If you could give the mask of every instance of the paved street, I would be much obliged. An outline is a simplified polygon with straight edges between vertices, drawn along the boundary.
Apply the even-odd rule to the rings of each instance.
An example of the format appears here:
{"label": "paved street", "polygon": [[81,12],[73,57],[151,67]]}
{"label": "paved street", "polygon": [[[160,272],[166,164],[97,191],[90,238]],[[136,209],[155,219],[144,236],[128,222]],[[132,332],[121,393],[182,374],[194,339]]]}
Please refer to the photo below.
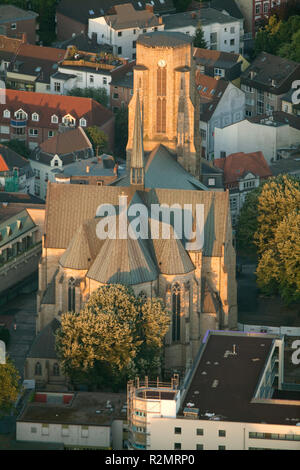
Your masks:
{"label": "paved street", "polygon": [[14,321],[10,329],[11,339],[10,345],[8,351],[12,360],[13,360],[23,379],[23,376],[25,359],[35,336],[36,306],[36,292],[28,294],[23,294],[17,297],[4,306],[0,307],[0,315],[7,314],[13,317],[16,321],[16,332],[13,327]]}

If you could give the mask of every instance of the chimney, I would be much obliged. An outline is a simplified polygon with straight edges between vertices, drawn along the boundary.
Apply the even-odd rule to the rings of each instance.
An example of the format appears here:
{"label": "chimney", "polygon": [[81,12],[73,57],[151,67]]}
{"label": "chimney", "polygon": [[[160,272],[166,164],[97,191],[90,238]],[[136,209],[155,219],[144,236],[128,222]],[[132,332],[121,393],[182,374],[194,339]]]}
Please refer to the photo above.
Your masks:
{"label": "chimney", "polygon": [[22,42],[23,44],[27,44],[27,33],[23,32],[22,35]]}
{"label": "chimney", "polygon": [[160,17],[158,17],[159,24],[163,24],[163,19],[160,15]]}
{"label": "chimney", "polygon": [[87,164],[86,169],[86,170],[87,175],[90,171],[90,168]]}
{"label": "chimney", "polygon": [[152,13],[154,12],[153,5],[147,3],[145,6],[145,9],[150,12]]}

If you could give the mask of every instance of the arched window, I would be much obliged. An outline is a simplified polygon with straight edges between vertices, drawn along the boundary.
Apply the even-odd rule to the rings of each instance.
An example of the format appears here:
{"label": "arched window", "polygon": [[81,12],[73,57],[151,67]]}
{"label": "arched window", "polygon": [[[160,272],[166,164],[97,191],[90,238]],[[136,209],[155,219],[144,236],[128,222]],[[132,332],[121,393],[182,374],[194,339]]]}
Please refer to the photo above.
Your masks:
{"label": "arched window", "polygon": [[172,341],[180,341],[180,322],[181,318],[180,315],[181,307],[180,290],[180,286],[177,282],[172,288]]}
{"label": "arched window", "polygon": [[138,299],[142,301],[143,302],[145,302],[147,299],[147,295],[145,291],[140,291],[140,293],[138,295]]}
{"label": "arched window", "polygon": [[54,363],[53,368],[53,376],[58,376],[60,375],[60,371],[58,363]]}
{"label": "arched window", "polygon": [[71,311],[75,311],[75,282],[74,278],[70,278],[68,284],[68,310]]}
{"label": "arched window", "polygon": [[35,365],[35,375],[42,375],[42,367],[40,362],[37,362]]}

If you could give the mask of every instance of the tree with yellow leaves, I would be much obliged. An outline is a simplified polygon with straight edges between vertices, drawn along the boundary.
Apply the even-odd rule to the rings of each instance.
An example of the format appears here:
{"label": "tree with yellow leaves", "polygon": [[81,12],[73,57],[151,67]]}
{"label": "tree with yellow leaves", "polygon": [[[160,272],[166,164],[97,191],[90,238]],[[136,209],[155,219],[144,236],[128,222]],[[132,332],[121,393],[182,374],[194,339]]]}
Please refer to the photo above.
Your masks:
{"label": "tree with yellow leaves", "polygon": [[4,364],[0,364],[0,416],[9,412],[17,398],[20,390],[20,386],[19,382],[20,378],[19,374],[13,363],[9,360]]}
{"label": "tree with yellow leaves", "polygon": [[130,374],[130,370],[134,375],[142,369],[148,368],[148,376],[155,365],[155,374],[158,370],[164,337],[169,327],[169,318],[160,299],[145,299],[135,296],[133,290],[127,286],[110,284],[112,285],[103,286],[93,293],[85,306],[79,313],[69,312],[62,315],[61,326],[56,333],[56,346],[59,359],[64,370],[71,378],[81,376],[92,377],[94,383],[101,383],[101,376],[96,381],[97,375],[103,375],[113,381],[118,377],[124,377]]}

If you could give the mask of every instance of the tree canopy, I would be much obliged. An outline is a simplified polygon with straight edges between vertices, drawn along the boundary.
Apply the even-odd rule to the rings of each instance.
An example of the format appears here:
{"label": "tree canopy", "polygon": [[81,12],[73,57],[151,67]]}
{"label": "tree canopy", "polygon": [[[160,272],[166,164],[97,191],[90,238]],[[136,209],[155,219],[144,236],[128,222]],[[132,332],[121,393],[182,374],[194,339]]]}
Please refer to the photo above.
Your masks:
{"label": "tree canopy", "polygon": [[90,126],[92,127],[88,127],[85,131],[87,135],[93,146],[94,152],[98,155],[108,150],[108,139],[106,134],[96,126]]}
{"label": "tree canopy", "polygon": [[12,362],[8,360],[5,364],[0,364],[0,415],[8,413],[12,407],[18,396],[20,386],[19,382],[20,378],[19,374],[17,370]]}
{"label": "tree canopy", "polygon": [[196,33],[194,37],[194,47],[202,48],[207,49],[207,44],[204,38],[204,33],[200,23],[196,29]]}
{"label": "tree canopy", "polygon": [[289,17],[286,22],[282,20],[275,15],[274,15],[269,18],[269,22],[265,27],[260,29],[257,34],[255,40],[255,54],[257,55],[263,51],[276,55],[282,56],[291,60],[299,61],[300,55],[300,15],[296,15]]}
{"label": "tree canopy", "polygon": [[169,316],[165,311],[161,300],[156,298],[148,299],[135,296],[133,290],[128,286],[111,284],[111,285],[101,287],[93,293],[84,307],[79,313],[69,312],[62,315],[61,328],[56,331],[56,343],[57,353],[63,368],[67,375],[74,379],[85,377],[88,381],[99,384],[104,383],[103,376],[110,380],[110,384],[116,383],[120,385],[120,381],[126,381],[129,376],[134,376],[138,373],[159,374],[160,361],[164,337],[169,327]]}
{"label": "tree canopy", "polygon": [[263,293],[270,294],[279,293],[287,304],[300,300],[300,232],[299,228],[300,218],[300,179],[287,175],[280,175],[265,182],[258,188],[247,195],[245,202],[240,214],[237,233],[237,240],[239,248],[250,249],[256,247],[258,256],[257,277],[257,283]]}
{"label": "tree canopy", "polygon": [[76,87],[69,90],[68,95],[73,96],[91,98],[93,99],[102,105],[106,107],[108,107],[108,95],[106,89],[102,87],[98,88],[88,87],[83,89],[78,87]]}

